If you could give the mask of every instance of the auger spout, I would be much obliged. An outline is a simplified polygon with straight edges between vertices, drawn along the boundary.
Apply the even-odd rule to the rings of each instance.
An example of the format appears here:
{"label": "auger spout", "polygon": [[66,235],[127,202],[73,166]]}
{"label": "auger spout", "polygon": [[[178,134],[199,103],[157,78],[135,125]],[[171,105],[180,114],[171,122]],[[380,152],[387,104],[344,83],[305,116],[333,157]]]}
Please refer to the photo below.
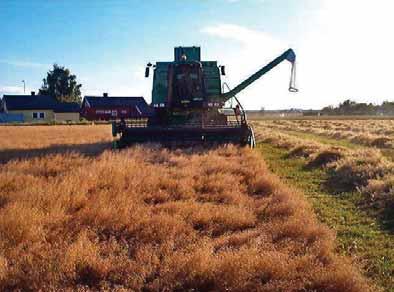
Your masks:
{"label": "auger spout", "polygon": [[288,50],[265,66],[253,74],[230,91],[222,94],[221,93],[220,98],[224,101],[226,101],[233,97],[250,85],[257,80],[270,71],[285,60],[289,61],[292,65],[291,75],[291,79],[289,89],[292,92],[296,92],[297,90],[295,87],[295,70],[296,54],[292,49],[288,49]]}

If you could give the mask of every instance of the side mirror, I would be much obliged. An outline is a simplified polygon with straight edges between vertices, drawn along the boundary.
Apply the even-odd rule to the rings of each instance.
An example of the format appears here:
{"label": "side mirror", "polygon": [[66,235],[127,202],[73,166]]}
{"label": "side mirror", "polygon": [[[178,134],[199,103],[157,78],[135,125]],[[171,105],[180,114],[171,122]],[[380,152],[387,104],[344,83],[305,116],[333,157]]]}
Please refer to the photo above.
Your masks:
{"label": "side mirror", "polygon": [[225,70],[225,66],[220,66],[221,75],[224,75],[222,76],[226,75]]}
{"label": "side mirror", "polygon": [[149,67],[146,67],[145,72],[145,78],[148,78],[149,76],[150,71]]}

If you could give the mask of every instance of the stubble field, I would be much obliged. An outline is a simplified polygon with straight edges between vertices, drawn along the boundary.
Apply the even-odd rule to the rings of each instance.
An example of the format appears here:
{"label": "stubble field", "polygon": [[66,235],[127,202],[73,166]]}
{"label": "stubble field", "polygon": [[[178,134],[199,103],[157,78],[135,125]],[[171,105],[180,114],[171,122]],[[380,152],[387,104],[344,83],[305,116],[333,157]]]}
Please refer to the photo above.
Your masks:
{"label": "stubble field", "polygon": [[286,184],[269,170],[259,150],[242,149],[232,146],[207,149],[195,148],[168,150],[155,145],[137,146],[117,152],[110,151],[110,128],[104,125],[96,126],[54,126],[0,127],[0,290],[56,290],[181,291],[185,290],[210,291],[365,291],[379,289],[358,271],[364,267],[350,256],[344,256],[339,252],[334,230],[319,222],[315,215],[315,208],[299,188]]}
{"label": "stubble field", "polygon": [[338,251],[351,257],[363,265],[363,273],[372,279],[387,291],[394,291],[394,173],[393,137],[394,125],[392,120],[365,119],[355,120],[294,119],[284,120],[275,120],[253,121],[255,132],[258,142],[258,149],[263,155],[270,168],[286,182],[302,190],[311,203],[320,220],[337,232]]}

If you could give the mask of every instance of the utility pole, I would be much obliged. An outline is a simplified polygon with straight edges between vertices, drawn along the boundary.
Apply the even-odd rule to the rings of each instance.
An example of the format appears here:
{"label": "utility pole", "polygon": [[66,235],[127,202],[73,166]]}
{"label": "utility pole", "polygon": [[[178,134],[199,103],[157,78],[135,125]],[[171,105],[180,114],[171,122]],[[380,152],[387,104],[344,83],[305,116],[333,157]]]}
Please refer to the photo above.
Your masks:
{"label": "utility pole", "polygon": [[24,84],[24,93],[25,95],[26,83],[25,85],[25,80],[20,81]]}

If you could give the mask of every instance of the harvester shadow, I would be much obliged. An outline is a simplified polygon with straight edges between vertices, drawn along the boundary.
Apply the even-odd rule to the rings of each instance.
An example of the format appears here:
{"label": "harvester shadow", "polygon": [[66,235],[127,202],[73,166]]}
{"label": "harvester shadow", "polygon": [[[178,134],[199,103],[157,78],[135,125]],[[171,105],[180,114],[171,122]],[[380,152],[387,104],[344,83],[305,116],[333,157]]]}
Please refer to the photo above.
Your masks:
{"label": "harvester shadow", "polygon": [[106,150],[111,150],[111,142],[98,142],[100,143],[78,144],[55,144],[45,148],[21,149],[12,149],[0,150],[0,164],[4,164],[12,160],[29,159],[48,156],[49,155],[62,154],[71,153],[75,153],[80,154],[84,156],[91,157],[98,156]]}
{"label": "harvester shadow", "polygon": [[[113,149],[111,142],[97,142],[99,143],[79,144],[56,144],[43,148],[21,149],[12,149],[0,150],[0,164],[4,164],[13,160],[30,159],[58,154],[75,153],[88,157],[93,157],[98,156],[104,152],[104,151]],[[178,151],[184,154],[202,154],[208,151],[215,150],[223,146],[224,145],[215,144],[192,146],[188,145],[180,146],[179,145],[175,146],[164,145],[155,143],[145,143],[141,144],[129,145],[118,150],[123,151],[136,146],[144,145],[145,148],[160,149],[167,149],[171,151]]]}

